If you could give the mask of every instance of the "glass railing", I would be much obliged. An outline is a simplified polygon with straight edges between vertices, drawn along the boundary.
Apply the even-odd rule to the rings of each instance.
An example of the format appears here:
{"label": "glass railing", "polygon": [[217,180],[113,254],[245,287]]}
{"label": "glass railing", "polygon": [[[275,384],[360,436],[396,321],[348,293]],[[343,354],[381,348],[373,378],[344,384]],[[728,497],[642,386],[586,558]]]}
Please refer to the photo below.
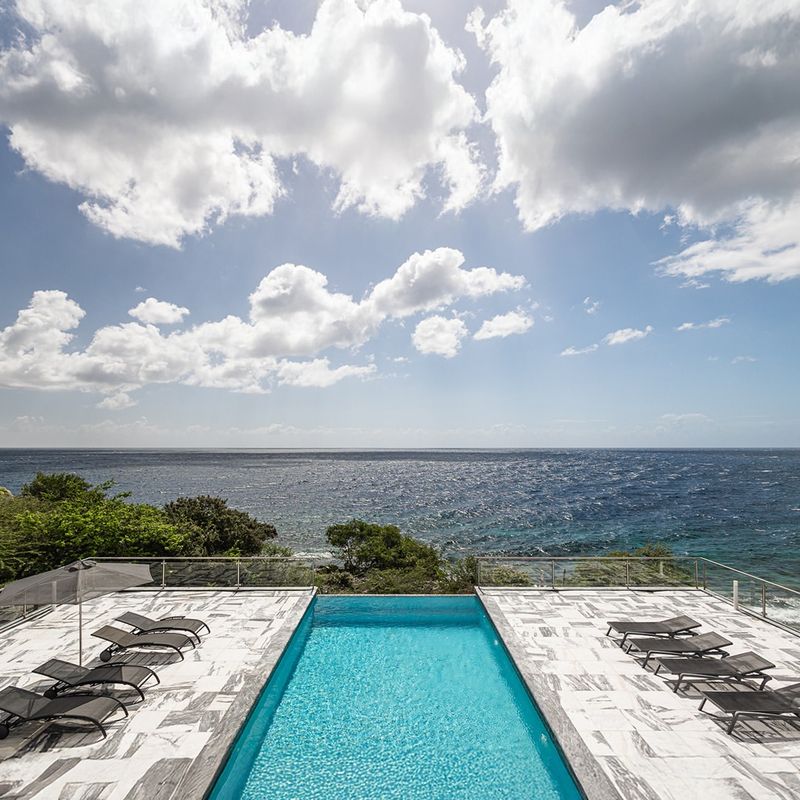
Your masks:
{"label": "glass railing", "polygon": [[122,561],[149,564],[153,585],[158,588],[307,588],[315,585],[316,569],[323,561],[293,557],[254,557],[139,558],[96,558],[97,561]]}
{"label": "glass railing", "polygon": [[682,557],[479,557],[478,562],[479,586],[508,586],[563,589],[568,588],[617,588],[650,587],[654,588],[683,587],[699,588],[699,559]]}

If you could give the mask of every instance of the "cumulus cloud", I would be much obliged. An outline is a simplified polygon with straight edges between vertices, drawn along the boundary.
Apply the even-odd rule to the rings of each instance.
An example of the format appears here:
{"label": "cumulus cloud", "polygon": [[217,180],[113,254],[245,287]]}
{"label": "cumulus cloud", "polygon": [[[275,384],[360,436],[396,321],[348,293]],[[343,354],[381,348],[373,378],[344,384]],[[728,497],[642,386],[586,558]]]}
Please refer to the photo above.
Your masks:
{"label": "cumulus cloud", "polygon": [[645,329],[626,328],[617,330],[609,333],[602,339],[605,344],[613,346],[639,340],[644,338],[650,334],[653,330],[652,326],[648,325]]}
{"label": "cumulus cloud", "polygon": [[[249,318],[232,315],[164,333],[152,322],[169,319],[180,323],[187,310],[156,300],[131,310],[139,320],[96,329],[85,349],[69,350],[74,332],[86,312],[62,291],[36,291],[28,307],[19,311],[16,321],[0,331],[0,387],[88,390],[106,395],[100,407],[117,410],[134,404],[129,392],[152,383],[175,383],[253,393],[267,392],[275,385],[326,387],[346,378],[367,378],[376,372],[374,363],[333,365],[322,353],[331,349],[356,349],[370,340],[387,319],[402,319],[432,308],[446,307],[461,299],[473,299],[523,286],[523,279],[485,267],[464,269],[462,253],[444,248],[413,254],[393,275],[359,299],[330,289],[326,275],[303,265],[283,264],[269,272],[250,295]],[[466,329],[459,320],[448,320],[452,344],[424,351],[455,353]],[[421,327],[420,342],[435,338],[430,324]]]}
{"label": "cumulus cloud", "polygon": [[447,318],[437,315],[425,319],[418,323],[412,336],[413,345],[420,353],[441,355],[446,358],[451,358],[458,354],[462,340],[468,333],[466,325],[458,318]]}
{"label": "cumulus cloud", "polygon": [[749,355],[741,355],[733,358],[730,364],[754,363],[758,360],[754,357]]}
{"label": "cumulus cloud", "polygon": [[582,348],[577,348],[573,346],[570,346],[561,351],[560,356],[565,357],[575,356],[587,354],[596,351],[600,345],[594,343],[590,345]]}
{"label": "cumulus cloud", "polygon": [[116,236],[176,247],[185,235],[200,233],[231,216],[267,215],[286,191],[280,175],[280,162],[295,164],[299,156],[339,178],[334,209],[354,207],[363,213],[397,219],[425,194],[429,181],[438,179],[445,191],[444,210],[458,210],[475,198],[483,172],[466,131],[477,118],[475,101],[456,80],[464,66],[463,57],[444,43],[427,15],[406,12],[398,0],[322,0],[308,34],[296,34],[277,25],[248,36],[247,0],[204,0],[163,3],[158,0],[101,0],[89,5],[50,0],[18,0],[15,8],[22,34],[0,56],[0,119],[10,128],[10,142],[31,169],[84,195],[80,208],[89,220]]}
{"label": "cumulus cloud", "polygon": [[730,323],[730,318],[724,317],[717,317],[717,318],[704,322],[685,322],[676,327],[675,330],[681,332],[704,329],[716,329]]}
{"label": "cumulus cloud", "polygon": [[158,300],[149,296],[147,299],[128,311],[129,315],[143,323],[156,325],[163,324],[173,324],[181,322],[184,316],[189,314],[189,309],[167,302]]}
{"label": "cumulus cloud", "polygon": [[502,315],[498,315],[483,322],[473,338],[477,340],[482,340],[499,337],[504,338],[511,335],[526,333],[533,325],[535,321],[527,314],[519,309]]}
{"label": "cumulus cloud", "polygon": [[486,94],[486,118],[496,134],[499,162],[495,188],[512,187],[521,221],[531,231],[573,213],[592,213],[601,209],[664,212],[664,224],[695,225],[712,230],[710,237],[662,263],[668,273],[692,277],[715,272],[732,281],[765,278],[773,281],[800,276],[797,248],[800,228],[800,97],[796,90],[800,64],[800,5],[794,0],[740,3],[718,0],[690,3],[678,0],[609,4],[581,27],[564,0],[509,0],[507,7],[485,24],[482,13],[473,14],[468,25],[499,70]]}
{"label": "cumulus cloud", "polygon": [[136,406],[136,401],[130,397],[126,392],[120,392],[113,395],[109,395],[96,404],[98,408],[109,410],[121,410]]}

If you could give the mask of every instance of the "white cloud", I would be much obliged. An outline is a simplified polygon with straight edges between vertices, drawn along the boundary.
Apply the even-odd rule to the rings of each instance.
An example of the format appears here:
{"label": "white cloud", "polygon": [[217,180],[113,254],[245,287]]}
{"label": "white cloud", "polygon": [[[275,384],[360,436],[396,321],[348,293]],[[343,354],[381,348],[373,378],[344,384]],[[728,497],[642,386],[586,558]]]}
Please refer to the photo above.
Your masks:
{"label": "white cloud", "polygon": [[182,322],[184,316],[189,315],[189,309],[148,296],[147,299],[128,311],[128,314],[143,323],[156,325],[163,324],[173,324]]}
{"label": "white cloud", "polygon": [[577,348],[573,346],[569,346],[560,353],[560,356],[565,357],[583,355],[596,351],[600,345],[594,343],[590,345],[582,348]]}
{"label": "white cloud", "polygon": [[331,369],[329,360],[325,358],[304,362],[282,361],[277,368],[278,384],[300,387],[328,387],[347,377],[359,377],[364,378],[373,374],[376,370],[374,363],[364,366],[343,365],[337,368]]}
{"label": "white cloud", "polygon": [[730,364],[750,363],[754,363],[758,361],[755,357],[748,355],[741,355],[733,358]]}
{"label": "white cloud", "polygon": [[768,3],[734,3],[724,0],[689,3],[679,0],[655,0],[645,3],[608,5],[581,27],[563,0],[511,0],[478,34],[499,71],[487,93],[487,117],[497,135],[500,163],[497,186],[515,186],[519,215],[528,229],[536,229],[572,212],[594,212],[601,209],[649,210],[678,209],[680,220],[707,223],[730,217],[743,202],[755,197],[784,201],[797,193],[800,177],[797,143],[800,132],[800,99],[795,90],[800,59],[800,7],[795,0],[774,0]]}
{"label": "white cloud", "polygon": [[0,119],[10,127],[10,142],[31,169],[80,192],[86,198],[80,207],[88,219],[116,236],[171,246],[231,216],[268,215],[285,191],[277,163],[295,164],[300,155],[338,178],[337,211],[353,206],[362,212],[397,219],[425,195],[427,183],[437,176],[445,190],[444,210],[458,210],[475,198],[483,172],[465,130],[477,119],[476,103],[456,80],[465,63],[458,52],[446,46],[426,15],[404,11],[398,0],[322,0],[309,34],[296,34],[277,26],[247,35],[247,0],[205,0],[163,3],[159,0],[102,0],[88,5],[49,0],[18,0],[19,28],[29,32],[0,54]]}
{"label": "white cloud", "polygon": [[668,413],[661,415],[660,420],[663,424],[672,425],[701,424],[711,423],[712,421],[707,415],[696,412],[688,413]]}
{"label": "white cloud", "polygon": [[605,344],[613,346],[639,340],[644,338],[653,332],[653,327],[649,325],[645,329],[625,328],[611,332],[604,337],[603,341]]}
{"label": "white cloud", "polygon": [[[484,267],[464,270],[462,253],[445,248],[412,255],[389,279],[380,283],[360,300],[328,288],[326,275],[302,265],[283,264],[270,271],[251,294],[249,319],[232,315],[164,333],[149,321],[172,319],[179,322],[187,310],[167,303],[146,301],[134,310],[141,321],[105,326],[95,331],[86,347],[70,351],[74,331],[84,316],[85,311],[62,291],[36,291],[29,306],[18,313],[16,321],[0,331],[0,387],[62,389],[97,392],[108,396],[100,402],[102,408],[117,409],[133,404],[129,392],[152,383],[176,383],[252,393],[268,392],[274,385],[327,387],[345,378],[367,378],[377,371],[373,363],[333,365],[322,353],[333,348],[354,350],[371,339],[386,319],[402,319],[428,309],[523,286],[523,278]],[[450,320],[451,336],[463,323]]]}
{"label": "white cloud", "polygon": [[97,403],[97,407],[100,408],[110,410],[120,410],[129,408],[136,405],[136,401],[130,397],[127,393],[121,392],[116,394],[107,396],[104,399]]}
{"label": "white cloud", "polygon": [[511,335],[522,334],[529,330],[534,325],[534,320],[527,314],[519,310],[515,310],[484,321],[479,329],[474,335],[473,339],[482,340],[500,337],[504,338]]}
{"label": "white cloud", "polygon": [[795,91],[800,67],[800,4],[795,0],[756,2],[662,0],[609,4],[581,27],[563,0],[509,0],[508,5],[484,26],[481,13],[471,17],[469,27],[500,70],[486,94],[487,119],[496,134],[499,159],[495,188],[513,187],[521,221],[531,231],[574,213],[592,213],[602,209],[664,213],[662,229],[676,224],[706,229],[708,236],[657,263],[668,274],[690,278],[688,285],[702,287],[697,277],[712,273],[734,282],[761,278],[773,282],[800,276],[800,95]]}
{"label": "white cloud", "polygon": [[462,339],[467,336],[468,332],[465,324],[458,318],[446,318],[438,315],[424,319],[417,325],[412,337],[413,346],[421,353],[441,355],[446,358],[452,358],[457,354],[461,346]]}
{"label": "white cloud", "polygon": [[731,322],[730,318],[724,317],[717,317],[717,318],[704,322],[694,323],[696,322],[685,322],[676,327],[675,330],[681,332],[704,329],[714,329],[719,328]]}
{"label": "white cloud", "polygon": [[800,277],[800,199],[784,205],[774,206],[762,201],[749,204],[735,221],[730,231],[689,245],[678,253],[655,262],[665,275],[684,276],[693,282],[703,275],[716,274],[731,282],[740,282],[761,278],[772,283]]}
{"label": "white cloud", "polygon": [[599,309],[601,305],[600,301],[593,300],[587,296],[583,301],[583,305],[585,312],[589,315],[594,315]]}

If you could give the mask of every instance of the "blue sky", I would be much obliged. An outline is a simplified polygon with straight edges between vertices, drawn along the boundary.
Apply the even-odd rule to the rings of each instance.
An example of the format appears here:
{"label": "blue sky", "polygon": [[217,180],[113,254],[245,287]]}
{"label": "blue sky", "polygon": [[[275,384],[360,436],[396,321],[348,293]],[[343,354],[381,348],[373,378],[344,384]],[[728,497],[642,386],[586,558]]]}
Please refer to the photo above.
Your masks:
{"label": "blue sky", "polygon": [[[723,2],[691,14],[679,0],[658,0],[627,11],[586,2],[565,6],[546,0],[485,4],[482,18],[471,3],[375,2],[191,4],[192,13],[172,17],[156,4],[132,26],[125,2],[96,17],[50,0],[11,7],[2,16],[0,174],[0,443],[5,446],[499,447],[547,446],[799,446],[798,369],[800,102],[796,91],[800,46],[784,29],[800,29],[798,6],[728,10]],[[682,71],[689,51],[695,73]]]}

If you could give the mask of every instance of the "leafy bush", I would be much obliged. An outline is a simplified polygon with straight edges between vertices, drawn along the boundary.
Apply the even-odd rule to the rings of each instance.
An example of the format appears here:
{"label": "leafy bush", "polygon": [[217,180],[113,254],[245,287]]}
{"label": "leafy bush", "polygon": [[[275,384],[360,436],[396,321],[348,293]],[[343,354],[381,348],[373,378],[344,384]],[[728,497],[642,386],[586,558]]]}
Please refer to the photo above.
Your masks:
{"label": "leafy bush", "polygon": [[0,486],[0,501],[7,499],[13,498],[13,495],[11,491],[5,487]]}
{"label": "leafy bush", "polygon": [[261,522],[245,512],[228,507],[225,499],[205,495],[191,498],[182,497],[165,505],[164,510],[169,521],[193,533],[194,555],[236,555],[245,556],[261,554],[267,539],[271,539],[277,537],[277,531],[273,525]]}
{"label": "leafy bush", "polygon": [[434,548],[401,533],[397,527],[392,525],[383,526],[354,518],[347,523],[329,526],[325,534],[328,542],[338,550],[343,562],[344,570],[356,576],[363,576],[371,570],[390,570],[395,569],[414,570],[432,580],[442,578],[441,557]]}
{"label": "leafy bush", "polygon": [[113,486],[113,481],[94,486],[78,475],[71,473],[55,473],[49,474],[37,472],[35,478],[29,483],[22,486],[19,496],[34,498],[47,502],[55,503],[67,500],[90,502],[99,502],[105,499],[107,490]]}
{"label": "leafy bush", "polygon": [[190,532],[173,524],[160,509],[146,504],[130,504],[116,498],[87,503],[80,500],[65,500],[47,509],[21,511],[16,517],[16,524],[23,540],[29,542],[33,556],[33,562],[25,564],[24,572],[35,572],[48,570],[83,557],[104,556],[136,557],[181,555],[186,551]]}

